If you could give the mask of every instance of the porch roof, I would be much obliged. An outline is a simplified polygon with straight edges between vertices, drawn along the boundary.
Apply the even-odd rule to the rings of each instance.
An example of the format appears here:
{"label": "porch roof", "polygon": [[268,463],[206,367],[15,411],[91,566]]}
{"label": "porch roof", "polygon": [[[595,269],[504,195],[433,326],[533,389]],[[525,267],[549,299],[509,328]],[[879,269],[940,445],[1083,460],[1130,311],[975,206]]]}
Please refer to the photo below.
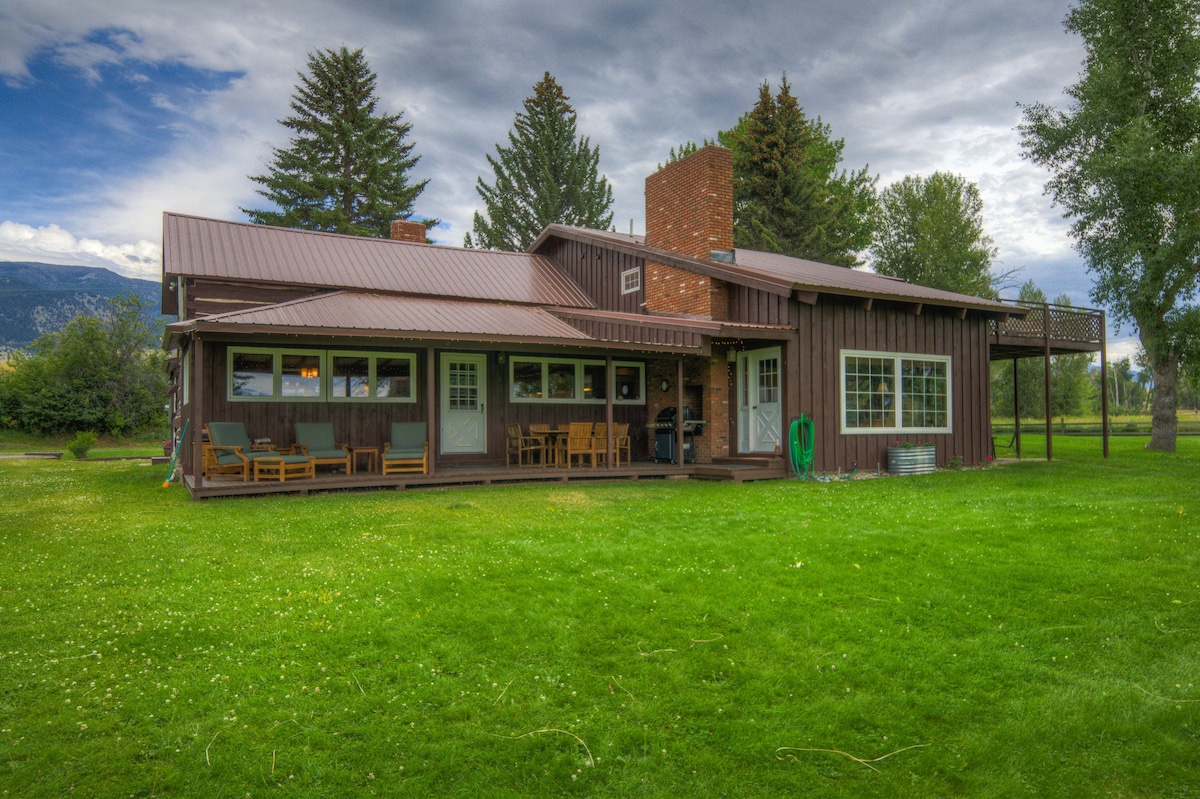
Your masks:
{"label": "porch roof", "polygon": [[716,322],[635,315],[621,322],[620,332],[588,326],[587,321],[615,316],[579,309],[545,308],[511,304],[337,291],[277,304],[191,319],[167,325],[164,348],[178,348],[181,338],[196,332],[212,332],[234,334],[297,334],[337,337],[365,337],[444,340],[467,340],[495,343],[609,347],[663,351],[691,352],[706,351],[705,337],[720,333],[725,326]]}

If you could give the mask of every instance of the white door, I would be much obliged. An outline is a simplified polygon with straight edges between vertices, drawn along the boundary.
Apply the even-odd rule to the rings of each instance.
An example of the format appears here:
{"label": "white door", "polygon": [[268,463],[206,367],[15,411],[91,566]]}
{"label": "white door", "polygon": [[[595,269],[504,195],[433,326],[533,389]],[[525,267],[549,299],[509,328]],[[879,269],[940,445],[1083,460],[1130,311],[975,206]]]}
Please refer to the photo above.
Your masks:
{"label": "white door", "polygon": [[487,382],[486,375],[486,354],[443,354],[441,360],[441,453],[446,454],[485,453],[487,428],[485,403]]}
{"label": "white door", "polygon": [[781,450],[782,425],[781,350],[776,347],[742,353],[738,361],[738,421],[739,453],[774,453]]}

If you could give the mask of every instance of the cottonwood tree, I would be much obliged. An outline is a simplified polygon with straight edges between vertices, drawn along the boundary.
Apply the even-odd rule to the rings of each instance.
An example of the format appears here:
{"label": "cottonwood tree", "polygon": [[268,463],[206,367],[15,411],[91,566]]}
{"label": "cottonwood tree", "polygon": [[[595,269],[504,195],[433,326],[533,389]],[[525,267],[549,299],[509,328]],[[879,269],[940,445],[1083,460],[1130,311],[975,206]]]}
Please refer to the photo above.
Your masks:
{"label": "cottonwood tree", "polygon": [[[414,144],[408,140],[412,124],[403,121],[403,112],[392,114],[379,112],[375,78],[361,49],[351,51],[344,47],[313,52],[307,58],[308,73],[298,73],[300,81],[290,103],[293,114],[280,122],[293,133],[288,147],[275,149],[266,174],[250,177],[264,188],[256,190],[279,210],[242,209],[254,223],[278,226],[387,238],[392,220],[408,218],[428,181],[412,181],[409,174],[420,158],[413,154]],[[426,220],[427,227],[437,221]]]}
{"label": "cottonwood tree", "polygon": [[760,85],[758,102],[732,129],[718,133],[719,142],[733,151],[735,245],[845,266],[860,264],[859,254],[870,244],[876,179],[868,175],[866,167],[856,171],[839,170],[845,141],[831,137],[831,128],[819,119],[808,120],[792,93],[785,75],[776,94],[772,95],[768,81]]}
{"label": "cottonwood tree", "polygon": [[1065,28],[1083,38],[1086,55],[1080,80],[1065,90],[1070,99],[1065,112],[1039,103],[1023,106],[1024,120],[1020,128],[1026,157],[1053,173],[1045,189],[1072,222],[1071,234],[1094,279],[1092,298],[1110,308],[1115,319],[1135,324],[1153,375],[1152,430],[1149,450],[1174,451],[1176,441],[1176,390],[1180,360],[1196,318],[1200,260],[1200,0],[1083,0],[1067,14]]}
{"label": "cottonwood tree", "polygon": [[995,298],[1007,275],[994,274],[992,269],[998,250],[984,229],[982,215],[983,203],[976,185],[961,176],[943,172],[935,172],[928,177],[908,176],[880,191],[875,221],[875,237],[870,248],[873,269],[879,273],[900,278],[914,284],[982,297]]}
{"label": "cottonwood tree", "polygon": [[485,206],[485,213],[474,213],[473,231],[465,236],[465,246],[508,251],[525,251],[548,224],[557,223],[607,230],[612,224],[612,191],[605,176],[598,173],[599,146],[592,147],[588,138],[577,134],[576,113],[556,79],[546,72],[515,117],[513,128],[508,135],[508,146],[496,145],[496,156],[486,156],[493,173],[491,184],[477,178],[477,191]]}

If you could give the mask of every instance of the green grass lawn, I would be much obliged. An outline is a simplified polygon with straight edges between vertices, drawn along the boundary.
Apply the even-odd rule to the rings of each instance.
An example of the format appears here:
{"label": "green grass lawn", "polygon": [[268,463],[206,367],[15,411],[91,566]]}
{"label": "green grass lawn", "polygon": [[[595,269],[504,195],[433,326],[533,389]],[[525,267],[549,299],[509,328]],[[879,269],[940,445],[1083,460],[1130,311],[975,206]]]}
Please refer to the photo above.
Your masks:
{"label": "green grass lawn", "polygon": [[1144,439],[1114,438],[1112,460],[1100,460],[1098,439],[1055,439],[1056,460],[924,476],[817,483],[648,482],[337,494],[192,502],[180,487],[160,488],[166,468],[139,462],[0,461],[0,796],[429,796],[1182,797],[1200,793],[1200,438],[1182,438],[1175,456],[1144,453]]}

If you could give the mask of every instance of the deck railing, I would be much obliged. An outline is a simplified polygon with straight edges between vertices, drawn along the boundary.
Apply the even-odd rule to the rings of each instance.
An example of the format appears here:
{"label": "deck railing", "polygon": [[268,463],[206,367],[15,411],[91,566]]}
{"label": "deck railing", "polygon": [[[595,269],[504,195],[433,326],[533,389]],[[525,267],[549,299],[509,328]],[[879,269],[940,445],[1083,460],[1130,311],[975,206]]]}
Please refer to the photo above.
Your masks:
{"label": "deck railing", "polygon": [[1007,301],[1030,310],[1024,317],[1009,317],[1002,321],[991,321],[991,333],[994,339],[1012,338],[1044,339],[1048,336],[1051,341],[1066,341],[1100,345],[1103,341],[1104,313],[1099,310],[1049,303],[1021,301]]}

